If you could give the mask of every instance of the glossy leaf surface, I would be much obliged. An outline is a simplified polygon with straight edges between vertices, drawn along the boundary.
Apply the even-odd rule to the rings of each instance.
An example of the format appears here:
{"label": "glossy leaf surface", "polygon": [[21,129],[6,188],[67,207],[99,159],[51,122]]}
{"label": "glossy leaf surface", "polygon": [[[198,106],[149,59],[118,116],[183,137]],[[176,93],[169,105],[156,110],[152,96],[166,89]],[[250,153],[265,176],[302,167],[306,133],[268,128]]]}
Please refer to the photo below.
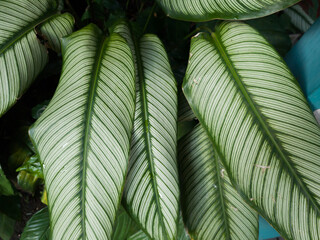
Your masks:
{"label": "glossy leaf surface", "polygon": [[30,218],[25,227],[23,231],[20,239],[23,240],[48,240],[50,235],[50,229],[49,212],[47,207],[45,207],[37,212]]}
{"label": "glossy leaf surface", "polygon": [[157,0],[157,1],[168,15],[170,17],[181,20],[198,22],[203,21],[208,21],[214,19],[247,19],[256,18],[268,15],[286,8],[300,1],[298,0],[273,0],[275,1],[261,0],[259,1],[253,0],[184,0]]}
{"label": "glossy leaf surface", "polygon": [[319,239],[320,207],[320,136],[320,130],[298,84],[281,58],[258,32],[245,24],[237,22],[224,22],[217,27],[215,33],[209,34],[199,34],[192,40],[189,63],[183,87],[186,96],[194,112],[206,130],[220,158],[224,165],[232,183],[248,203],[253,207],[286,239]]}
{"label": "glossy leaf surface", "polygon": [[258,214],[251,209],[241,198],[231,184],[226,172],[213,150],[212,145],[208,136],[202,126],[198,124],[191,132],[179,141],[179,168],[181,173],[180,180],[181,178],[182,209],[185,221],[188,231],[192,238],[201,240],[242,239],[254,240],[258,238]]}
{"label": "glossy leaf surface", "polygon": [[136,84],[136,105],[134,125],[131,147],[128,176],[124,192],[124,205],[130,214],[152,238],[161,240],[164,239],[174,239],[177,234],[177,225],[179,213],[179,209],[178,202],[179,198],[178,177],[176,157],[177,133],[177,91],[176,82],[172,73],[166,52],[161,42],[156,36],[148,34],[143,36],[140,40],[133,40],[128,24],[122,23],[116,26],[114,30],[124,36],[128,41],[134,53],[137,71]]}
{"label": "glossy leaf surface", "polygon": [[53,239],[111,239],[116,214],[119,206],[127,168],[131,134],[133,122],[135,93],[134,78],[134,64],[129,46],[119,34],[113,34],[106,38],[95,25],[89,25],[84,28],[63,39],[63,65],[61,77],[56,93],[47,108],[30,130],[30,135],[36,147],[42,164],[48,198],[48,202]]}
{"label": "glossy leaf surface", "polygon": [[[46,37],[52,39],[57,39],[71,32],[73,25],[73,19],[71,15],[65,14],[61,18],[57,8],[57,3],[53,0],[41,0],[37,1],[27,0],[0,0],[0,67],[1,71],[0,76],[0,117],[17,101],[30,85],[43,68],[48,60],[48,56],[46,48],[38,39],[36,33],[36,28],[42,24],[47,25],[48,21],[52,26],[51,30],[46,32]],[[68,21],[63,21],[64,16],[68,18]]]}

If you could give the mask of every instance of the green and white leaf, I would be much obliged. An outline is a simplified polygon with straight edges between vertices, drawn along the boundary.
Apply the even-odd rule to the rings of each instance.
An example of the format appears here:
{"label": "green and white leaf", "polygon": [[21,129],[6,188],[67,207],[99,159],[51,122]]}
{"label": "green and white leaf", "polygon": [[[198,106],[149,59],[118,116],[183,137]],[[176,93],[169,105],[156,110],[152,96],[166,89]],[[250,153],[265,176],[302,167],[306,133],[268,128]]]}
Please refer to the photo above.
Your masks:
{"label": "green and white leaf", "polygon": [[89,25],[84,28],[63,39],[62,49],[63,55],[63,65],[61,77],[56,93],[47,108],[30,130],[30,135],[35,145],[42,164],[48,198],[48,202],[53,239],[111,239],[112,232],[124,185],[124,181],[127,170],[131,133],[133,124],[135,92],[134,79],[134,65],[132,55],[129,47],[125,40],[119,34],[113,34],[106,38],[95,25]]}
{"label": "green and white leaf", "polygon": [[[42,24],[46,25],[48,21],[52,27],[46,34],[47,39],[58,38],[70,33],[73,25],[72,17],[66,13],[61,18],[57,8],[57,4],[55,0],[40,0],[36,1],[28,0],[1,0],[0,3],[0,91],[0,117],[17,101],[30,85],[43,68],[48,60],[48,55],[45,46],[41,44],[36,35],[35,29]],[[67,18],[71,21],[63,21],[62,18]]]}
{"label": "green and white leaf", "polygon": [[179,198],[178,175],[176,156],[177,136],[177,89],[176,82],[172,73],[166,52],[161,42],[155,35],[147,34],[137,41],[132,39],[130,30],[127,24],[121,23],[115,27],[114,31],[118,32],[126,38],[131,46],[134,53],[137,70],[136,85],[136,105],[134,127],[132,139],[128,174],[124,194],[124,203],[125,207],[133,218],[138,222],[151,239],[175,239],[177,234],[177,226],[179,214]]}
{"label": "green and white leaf", "polygon": [[185,95],[197,117],[207,132],[229,176],[231,182],[245,199],[253,207],[286,239],[320,239],[320,232],[318,227],[320,223],[320,174],[320,130],[297,82],[281,58],[267,42],[257,31],[245,24],[238,22],[224,22],[217,27],[215,33],[209,34],[201,33],[192,39],[189,62],[183,86]]}
{"label": "green and white leaf", "polygon": [[183,92],[179,92],[178,101],[178,122],[192,121],[196,119],[196,117],[193,112],[189,105],[189,104],[184,95]]}
{"label": "green and white leaf", "polygon": [[290,18],[293,25],[301,31],[304,32],[306,32],[314,22],[314,20],[303,10],[301,6],[297,5],[295,5],[291,7],[284,10],[285,14],[287,14]]}
{"label": "green and white leaf", "polygon": [[20,240],[48,240],[50,235],[50,227],[49,212],[47,207],[45,207],[34,214],[28,221],[22,233]]}
{"label": "green and white leaf", "polygon": [[214,19],[249,19],[256,18],[268,15],[277,12],[286,8],[300,1],[301,0],[275,0],[271,1],[267,0],[259,0],[261,1],[253,0],[186,0],[156,0],[169,17],[181,20],[190,21],[196,22],[207,21]]}
{"label": "green and white leaf", "polygon": [[258,214],[247,205],[231,184],[227,174],[221,163],[215,153],[209,138],[202,126],[199,123],[194,129],[179,142],[179,159],[182,202],[182,210],[187,228],[189,233],[193,239],[209,240],[236,239],[243,240],[241,239],[253,240],[258,239]]}
{"label": "green and white leaf", "polygon": [[41,26],[40,30],[43,35],[48,41],[49,46],[55,51],[58,52],[62,51],[61,50],[61,45],[60,41],[61,37],[66,36],[73,32],[74,19],[72,15],[68,13],[64,13],[64,14],[59,15],[54,18],[49,20],[43,24]]}

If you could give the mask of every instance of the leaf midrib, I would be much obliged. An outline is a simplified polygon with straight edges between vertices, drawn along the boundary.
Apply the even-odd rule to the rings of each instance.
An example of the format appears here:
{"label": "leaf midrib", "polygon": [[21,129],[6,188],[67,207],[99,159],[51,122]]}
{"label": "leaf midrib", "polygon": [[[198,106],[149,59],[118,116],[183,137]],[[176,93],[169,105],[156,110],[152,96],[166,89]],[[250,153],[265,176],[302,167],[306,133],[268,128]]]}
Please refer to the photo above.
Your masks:
{"label": "leaf midrib", "polygon": [[83,156],[81,177],[81,206],[80,211],[81,217],[82,235],[83,239],[86,238],[86,212],[85,214],[86,206],[86,186],[87,188],[86,180],[88,164],[88,157],[90,133],[92,117],[93,113],[93,106],[95,101],[96,93],[98,82],[98,77],[101,67],[101,65],[106,46],[110,39],[102,36],[101,37],[99,44],[97,48],[96,55],[97,57],[93,67],[93,73],[90,81],[89,92],[86,109],[85,118],[84,134],[83,145]]}
{"label": "leaf midrib", "polygon": [[[225,231],[226,239],[231,239],[230,234],[230,230],[226,210],[225,202],[224,198],[225,198],[224,190],[222,185],[222,181],[220,173],[219,158],[219,156],[215,147],[213,149],[215,156],[212,160],[213,162],[214,160],[214,168],[216,169],[218,184],[219,195],[219,199],[221,206],[223,219],[223,223],[225,227]],[[205,132],[204,130],[204,134],[208,134]]]}
{"label": "leaf midrib", "polygon": [[267,126],[263,120],[262,114],[260,112],[256,107],[254,101],[250,96],[247,91],[245,87],[241,81],[240,77],[237,73],[235,68],[230,60],[221,40],[218,30],[217,29],[216,33],[211,33],[212,40],[213,44],[217,49],[225,63],[233,78],[234,78],[240,92],[249,105],[254,115],[258,120],[258,122],[271,142],[274,146],[279,156],[284,162],[288,172],[293,177],[297,184],[302,190],[305,196],[311,203],[314,208],[319,215],[320,211],[317,203],[306,187],[302,182],[299,177],[295,169],[291,166],[290,161],[286,156],[282,147],[277,144],[276,136],[272,133],[268,126]]}
{"label": "leaf midrib", "polygon": [[19,31],[14,34],[8,41],[1,46],[0,51],[0,55],[2,54],[13,45],[25,36],[30,32],[34,30],[36,27],[44,22],[45,22],[51,18],[53,18],[59,15],[56,10],[51,10],[37,19],[37,21],[32,22],[25,26]]}
{"label": "leaf midrib", "polygon": [[151,137],[149,123],[149,113],[148,108],[147,97],[146,84],[144,75],[142,58],[140,51],[140,45],[137,40],[133,39],[134,43],[137,63],[138,73],[139,88],[141,92],[140,102],[142,109],[141,113],[142,121],[144,132],[144,136],[146,140],[146,153],[148,161],[148,168],[151,175],[152,181],[152,186],[154,190],[154,196],[156,203],[157,212],[159,217],[159,220],[162,230],[165,239],[168,239],[168,234],[165,227],[163,220],[163,216],[159,199],[160,195],[158,191],[158,185],[156,179],[156,173],[154,164],[153,159],[153,155]]}

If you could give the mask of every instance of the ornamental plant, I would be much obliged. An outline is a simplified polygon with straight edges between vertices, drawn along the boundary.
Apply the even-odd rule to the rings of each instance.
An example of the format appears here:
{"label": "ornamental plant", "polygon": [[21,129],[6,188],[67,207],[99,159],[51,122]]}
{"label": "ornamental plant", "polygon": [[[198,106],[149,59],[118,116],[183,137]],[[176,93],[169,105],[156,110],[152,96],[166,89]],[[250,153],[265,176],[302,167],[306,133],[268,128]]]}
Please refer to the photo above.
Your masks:
{"label": "ornamental plant", "polygon": [[[312,25],[317,13],[317,2],[313,2],[313,8],[306,8],[307,1],[297,6],[298,0],[191,0],[124,1],[108,0],[75,1],[37,0],[0,0],[0,135],[2,146],[0,176],[0,208],[0,237],[10,240],[16,220],[24,226],[21,215],[27,200],[38,201],[38,210],[25,225],[20,239],[155,239],[159,240],[188,239],[210,240],[215,239],[259,239],[259,215],[265,219],[286,239],[320,239],[320,130],[300,86],[282,58],[291,49],[293,36],[300,36]],[[40,204],[40,195],[47,208]]]}

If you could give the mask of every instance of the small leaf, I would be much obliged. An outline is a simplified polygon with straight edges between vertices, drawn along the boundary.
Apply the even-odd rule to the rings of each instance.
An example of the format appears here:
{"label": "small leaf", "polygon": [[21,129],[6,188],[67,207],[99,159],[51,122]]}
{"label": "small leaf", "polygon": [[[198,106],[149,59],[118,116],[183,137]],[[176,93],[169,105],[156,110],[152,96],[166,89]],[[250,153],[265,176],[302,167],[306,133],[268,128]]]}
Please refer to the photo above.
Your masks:
{"label": "small leaf", "polygon": [[32,194],[32,196],[35,192],[40,182],[40,179],[36,176],[25,171],[20,171],[17,176],[17,183],[21,189]]}
{"label": "small leaf", "polygon": [[16,170],[17,172],[22,171],[24,171],[35,177],[42,179],[44,178],[43,175],[41,164],[39,159],[37,155],[34,155],[29,158],[29,159],[24,162],[22,166],[21,166]]}
{"label": "small leaf", "polygon": [[20,240],[49,240],[50,231],[50,227],[49,212],[47,207],[45,207],[37,212],[30,218],[25,227],[22,233]]}

